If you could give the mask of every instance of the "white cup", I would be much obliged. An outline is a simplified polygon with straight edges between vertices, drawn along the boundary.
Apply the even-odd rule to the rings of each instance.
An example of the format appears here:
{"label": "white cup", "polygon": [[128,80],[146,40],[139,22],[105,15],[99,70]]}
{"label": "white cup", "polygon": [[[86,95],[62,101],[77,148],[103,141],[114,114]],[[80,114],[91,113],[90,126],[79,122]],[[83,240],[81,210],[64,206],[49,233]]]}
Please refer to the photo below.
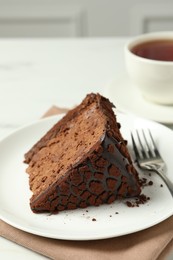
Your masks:
{"label": "white cup", "polygon": [[173,61],[165,61],[157,60],[141,57],[131,52],[135,45],[136,46],[142,43],[150,41],[173,40],[173,31],[171,32],[159,32],[144,34],[132,39],[126,44],[125,49],[125,60],[128,73],[134,85],[138,87],[144,97],[149,101],[158,103],[164,105],[173,105]]}

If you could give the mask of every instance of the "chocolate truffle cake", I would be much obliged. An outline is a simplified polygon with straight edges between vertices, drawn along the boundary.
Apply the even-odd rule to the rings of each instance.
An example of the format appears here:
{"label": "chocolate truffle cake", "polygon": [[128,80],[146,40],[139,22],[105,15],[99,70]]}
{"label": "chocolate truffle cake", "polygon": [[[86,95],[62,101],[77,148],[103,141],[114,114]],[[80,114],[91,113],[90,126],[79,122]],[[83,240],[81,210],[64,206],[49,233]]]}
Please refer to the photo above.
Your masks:
{"label": "chocolate truffle cake", "polygon": [[117,199],[138,196],[140,193],[140,187],[138,175],[132,163],[126,144],[120,132],[120,125],[116,120],[113,110],[113,104],[109,100],[98,94],[88,94],[81,104],[74,109],[70,111],[41,138],[25,155],[25,162],[29,164],[26,171],[29,175],[30,190],[34,193],[30,200],[30,205],[33,212],[56,212],[69,209],[84,208],[91,205],[96,206],[106,203],[111,203]]}

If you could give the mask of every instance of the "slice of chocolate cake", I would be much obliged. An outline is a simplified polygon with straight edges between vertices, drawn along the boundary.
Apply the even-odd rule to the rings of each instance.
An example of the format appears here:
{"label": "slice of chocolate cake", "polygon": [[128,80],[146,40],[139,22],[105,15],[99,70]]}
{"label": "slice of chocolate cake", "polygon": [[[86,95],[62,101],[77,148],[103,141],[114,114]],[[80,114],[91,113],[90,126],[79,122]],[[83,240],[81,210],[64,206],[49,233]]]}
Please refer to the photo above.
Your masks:
{"label": "slice of chocolate cake", "polygon": [[29,177],[30,188],[33,193],[30,202],[31,209],[35,212],[56,212],[69,209],[84,208],[91,205],[96,206],[106,203],[111,203],[117,199],[138,196],[140,193],[140,186],[137,173],[132,163],[126,144],[119,130],[120,126],[112,109],[113,105],[109,100],[98,94],[88,94],[81,104],[74,109],[70,111],[37,142],[30,151],[25,154],[25,162],[29,164],[27,170]]}

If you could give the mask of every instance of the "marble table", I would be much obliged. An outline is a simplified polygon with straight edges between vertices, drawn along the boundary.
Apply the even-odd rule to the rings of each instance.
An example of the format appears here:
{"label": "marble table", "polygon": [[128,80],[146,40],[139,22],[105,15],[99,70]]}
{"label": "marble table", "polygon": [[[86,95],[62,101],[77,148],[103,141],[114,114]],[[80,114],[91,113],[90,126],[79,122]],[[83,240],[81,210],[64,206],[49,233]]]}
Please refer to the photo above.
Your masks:
{"label": "marble table", "polygon": [[[125,70],[123,47],[128,38],[103,38],[99,39],[72,39],[68,40],[64,39],[1,39],[0,42],[0,133],[0,139],[17,128],[40,118],[53,104],[62,107],[71,107],[78,103],[84,98],[87,93],[96,92],[104,93],[110,81],[115,78]],[[3,238],[0,238],[0,259],[33,259],[47,259],[42,256],[30,251]],[[166,259],[173,259],[173,252],[172,254]]]}

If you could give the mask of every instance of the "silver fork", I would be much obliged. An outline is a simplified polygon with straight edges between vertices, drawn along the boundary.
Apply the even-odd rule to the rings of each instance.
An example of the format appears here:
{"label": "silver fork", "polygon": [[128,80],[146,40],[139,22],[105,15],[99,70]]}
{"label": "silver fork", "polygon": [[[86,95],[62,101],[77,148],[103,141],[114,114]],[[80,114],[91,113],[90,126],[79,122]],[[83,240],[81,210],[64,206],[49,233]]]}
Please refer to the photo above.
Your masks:
{"label": "silver fork", "polygon": [[144,170],[153,171],[159,174],[160,177],[162,178],[173,196],[173,184],[167,177],[164,173],[165,163],[162,158],[157,148],[153,138],[150,130],[148,129],[147,133],[145,133],[143,129],[139,132],[137,129],[136,131],[136,135],[131,133],[132,142],[134,151],[136,158],[137,163],[140,168]]}

